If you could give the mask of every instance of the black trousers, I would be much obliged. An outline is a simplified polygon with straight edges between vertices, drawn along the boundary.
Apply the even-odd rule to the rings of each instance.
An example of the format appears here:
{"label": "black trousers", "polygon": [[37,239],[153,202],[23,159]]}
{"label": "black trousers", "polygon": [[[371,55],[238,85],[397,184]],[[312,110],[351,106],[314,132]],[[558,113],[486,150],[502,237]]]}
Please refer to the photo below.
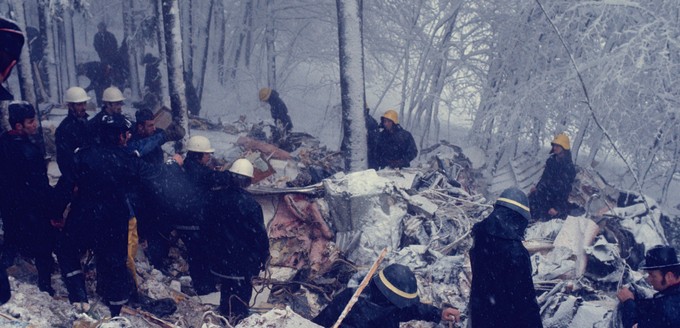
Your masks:
{"label": "black trousers", "polygon": [[208,294],[216,291],[216,281],[214,277],[210,272],[210,254],[215,251],[207,249],[205,240],[201,235],[200,230],[186,230],[175,227],[179,237],[184,243],[187,249],[187,261],[189,265],[189,273],[192,279],[192,283],[195,291],[200,295]]}

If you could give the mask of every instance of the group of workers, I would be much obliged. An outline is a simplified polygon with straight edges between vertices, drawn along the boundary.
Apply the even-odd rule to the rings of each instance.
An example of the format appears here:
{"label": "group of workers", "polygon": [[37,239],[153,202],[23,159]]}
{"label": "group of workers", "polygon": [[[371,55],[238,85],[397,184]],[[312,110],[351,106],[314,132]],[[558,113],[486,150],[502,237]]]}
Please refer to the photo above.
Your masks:
{"label": "group of workers", "polygon": [[[70,301],[82,312],[90,309],[81,258],[90,249],[97,257],[97,292],[107,304],[113,317],[119,315],[123,304],[139,299],[133,259],[139,237],[148,241],[148,255],[152,264],[162,267],[167,256],[169,230],[175,230],[186,246],[193,287],[199,295],[210,293],[220,286],[219,312],[237,320],[246,316],[252,291],[251,279],[263,269],[269,256],[269,246],[261,207],[245,189],[252,183],[254,167],[247,159],[237,159],[228,170],[211,166],[211,156],[214,152],[209,140],[202,136],[193,136],[188,140],[186,157],[174,155],[169,162],[164,162],[163,143],[182,139],[185,131],[174,122],[165,130],[156,128],[153,113],[147,109],[138,110],[134,124],[121,114],[124,98],[119,88],[111,87],[102,92],[102,110],[88,121],[86,105],[90,98],[82,87],[72,87],[64,93],[69,113],[56,130],[57,162],[62,175],[55,187],[50,186],[43,154],[32,140],[39,130],[35,108],[26,102],[11,103],[8,107],[11,130],[0,135],[0,209],[3,221],[4,239],[0,261],[0,304],[10,300],[11,292],[6,270],[19,254],[34,259],[38,275],[38,289],[51,295],[55,293],[51,283],[55,252]],[[470,255],[473,276],[468,310],[471,327],[543,327],[532,281],[530,255],[521,242],[530,221],[566,217],[569,210],[568,198],[576,173],[571,157],[568,137],[561,133],[552,142],[551,153],[540,181],[528,196],[517,188],[506,189],[496,201],[493,212],[472,228],[473,244]],[[416,319],[431,321],[460,321],[461,312],[450,305],[440,309],[420,302],[415,274],[405,265],[391,264],[372,277],[342,324],[347,327],[398,327],[399,323]],[[680,327],[680,263],[673,247],[659,246],[648,250],[642,270],[646,271],[648,283],[659,292],[651,299],[643,299],[630,288],[622,288],[618,294],[624,327]],[[370,168],[407,168],[418,153],[412,135],[400,126],[396,110],[385,111],[379,125],[366,111],[366,123],[369,135],[368,155]],[[6,80],[17,61],[24,39],[16,24],[0,18],[0,82]],[[281,140],[293,127],[285,105],[275,90],[264,88],[259,93],[259,100],[269,102],[277,128],[274,140]],[[350,288],[338,294],[313,321],[324,326],[332,326],[357,290]],[[12,100],[12,95],[0,86],[0,100]]]}

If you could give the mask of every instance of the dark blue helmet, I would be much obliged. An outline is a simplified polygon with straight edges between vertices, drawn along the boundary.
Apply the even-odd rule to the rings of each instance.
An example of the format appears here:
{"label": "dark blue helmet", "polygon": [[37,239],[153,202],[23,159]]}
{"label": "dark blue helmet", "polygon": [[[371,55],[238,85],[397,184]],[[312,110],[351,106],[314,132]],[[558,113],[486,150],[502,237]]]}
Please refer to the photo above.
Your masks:
{"label": "dark blue helmet", "polygon": [[504,190],[496,201],[495,205],[503,206],[509,208],[522,215],[526,220],[531,220],[530,208],[528,198],[524,192],[517,188],[508,188]]}
{"label": "dark blue helmet", "polygon": [[391,264],[382,270],[373,277],[373,281],[382,294],[393,304],[399,308],[405,308],[420,301],[417,290],[417,282],[414,273],[406,266],[399,264]]}

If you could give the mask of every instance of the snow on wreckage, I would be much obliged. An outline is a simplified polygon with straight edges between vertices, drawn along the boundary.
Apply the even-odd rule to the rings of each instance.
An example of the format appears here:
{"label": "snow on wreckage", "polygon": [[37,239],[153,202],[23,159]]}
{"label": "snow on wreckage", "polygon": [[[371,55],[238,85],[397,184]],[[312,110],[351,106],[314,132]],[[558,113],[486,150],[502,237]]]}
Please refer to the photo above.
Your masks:
{"label": "snow on wreckage", "polygon": [[[396,263],[405,265],[415,273],[420,301],[438,306],[453,305],[464,312],[469,298],[471,277],[468,255],[471,227],[491,211],[495,194],[512,170],[487,176],[465,156],[461,148],[444,142],[421,151],[418,165],[405,169],[341,173],[341,155],[323,148],[312,136],[295,134],[295,151],[287,152],[266,143],[257,125],[243,120],[230,124],[217,124],[200,120],[192,120],[194,133],[207,135],[215,141],[216,154],[228,162],[244,155],[254,163],[256,184],[250,188],[262,207],[270,242],[271,257],[266,270],[255,282],[251,310],[256,312],[237,326],[315,327],[310,321],[344,288],[357,286],[383,247],[391,249],[382,266]],[[569,200],[586,210],[581,215],[534,224],[528,228],[525,245],[532,254],[533,277],[544,327],[617,326],[615,293],[620,284],[635,283],[639,291],[652,293],[636,269],[646,249],[678,239],[666,235],[666,229],[674,224],[649,198],[644,205],[643,195],[615,190],[594,172],[580,167]],[[192,294],[182,245],[172,249],[173,264],[168,270],[158,271],[139,256],[137,268],[141,290],[154,299],[172,298],[178,305],[177,313],[160,317],[141,310],[125,309],[124,316],[130,322],[105,322],[105,306],[97,302],[87,316],[77,316],[64,298],[65,288],[55,275],[52,280],[58,295],[55,300],[40,292],[30,282],[35,275],[32,267],[21,262],[9,270],[14,298],[0,309],[2,324],[45,326],[59,324],[91,327],[100,324],[143,327],[227,326],[218,316],[209,312],[213,308]],[[516,172],[532,172],[522,169],[541,165],[531,161],[513,164]],[[411,322],[408,327],[433,327],[435,323]],[[539,174],[535,169],[526,179],[535,181]],[[483,195],[488,184],[492,192],[488,197]]]}

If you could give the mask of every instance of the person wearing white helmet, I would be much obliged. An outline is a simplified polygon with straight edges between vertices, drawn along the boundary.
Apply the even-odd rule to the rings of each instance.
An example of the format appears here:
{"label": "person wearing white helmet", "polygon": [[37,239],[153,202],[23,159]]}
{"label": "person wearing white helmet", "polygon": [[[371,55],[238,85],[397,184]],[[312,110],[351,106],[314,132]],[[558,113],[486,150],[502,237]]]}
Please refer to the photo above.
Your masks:
{"label": "person wearing white helmet", "polygon": [[235,161],[229,169],[232,176],[232,183],[229,187],[215,191],[206,222],[206,242],[211,250],[219,249],[224,251],[209,253],[214,254],[211,271],[221,281],[219,312],[227,317],[235,318],[233,324],[248,315],[248,305],[252,292],[252,286],[251,279],[257,276],[264,267],[269,256],[269,240],[265,229],[262,209],[260,205],[246,189],[251,184],[254,174],[254,168],[250,161],[242,158]]}
{"label": "person wearing white helmet", "polygon": [[75,150],[84,146],[91,140],[88,129],[87,122],[88,115],[86,112],[87,102],[91,99],[83,88],[75,86],[66,90],[64,99],[68,108],[68,115],[60,124],[56,130],[55,136],[55,140],[57,151],[57,163],[61,172],[71,172],[73,165],[73,159]]}
{"label": "person wearing white helmet", "polygon": [[[205,208],[209,205],[214,189],[227,186],[231,183],[231,173],[215,170],[210,167],[211,157],[215,150],[208,139],[204,136],[194,135],[187,142],[187,154],[184,160],[184,169],[191,185],[191,199],[186,202],[200,202],[200,208]],[[209,294],[216,291],[214,277],[210,274],[209,263],[207,254],[211,253],[203,239],[203,225],[206,219],[205,212],[199,215],[190,216],[179,218],[174,227],[187,247],[189,268],[191,278],[194,289],[199,296]]]}
{"label": "person wearing white helmet", "polygon": [[103,116],[107,115],[120,114],[122,113],[122,107],[124,103],[125,98],[122,93],[117,87],[112,86],[104,90],[102,100],[103,104],[100,111],[93,117],[89,121],[90,130],[91,135],[95,137],[95,143],[100,143],[97,137],[99,134],[99,126],[102,121]]}

